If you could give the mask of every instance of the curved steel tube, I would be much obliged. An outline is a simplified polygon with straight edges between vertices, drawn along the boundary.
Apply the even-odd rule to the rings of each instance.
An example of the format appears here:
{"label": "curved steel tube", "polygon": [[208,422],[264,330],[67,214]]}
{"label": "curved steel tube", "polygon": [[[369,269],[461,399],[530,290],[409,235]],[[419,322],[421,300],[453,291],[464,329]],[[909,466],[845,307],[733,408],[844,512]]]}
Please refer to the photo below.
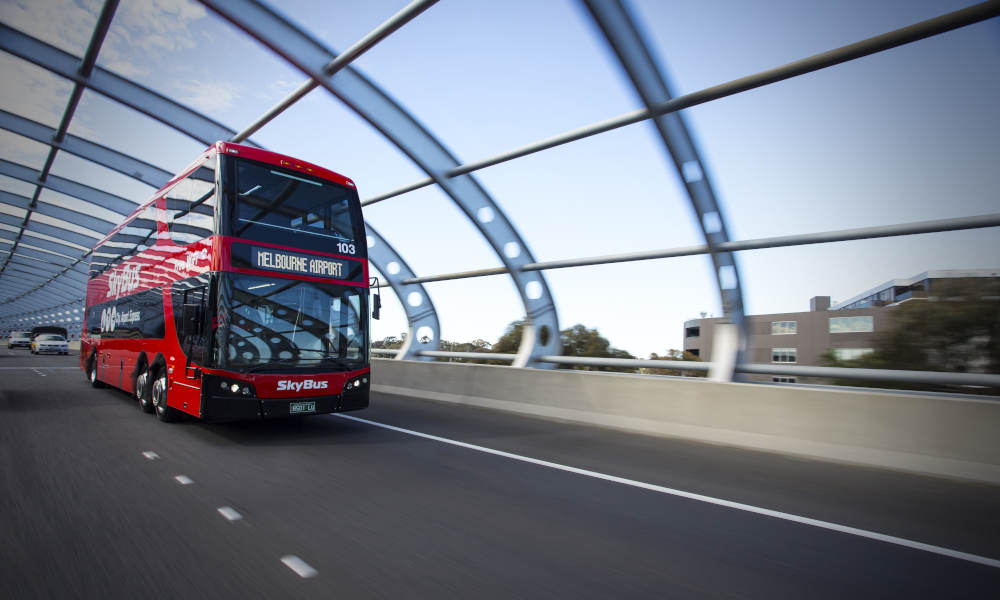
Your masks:
{"label": "curved steel tube", "polygon": [[[409,327],[407,338],[395,358],[402,360],[430,360],[419,356],[417,352],[437,350],[440,342],[440,326],[436,311],[429,295],[422,284],[408,284],[403,281],[413,274],[409,266],[375,229],[366,223],[369,260],[373,262],[388,281],[403,306],[406,313]],[[425,336],[418,336],[417,332],[426,327],[430,332],[427,343],[420,340]]]}
{"label": "curved steel tube", "polygon": [[[713,263],[724,315],[736,329],[736,341],[732,357],[719,363],[726,365],[725,372],[712,374],[715,379],[733,380],[735,365],[741,363],[746,350],[747,338],[740,277],[734,254],[720,249],[719,245],[729,241],[722,209],[717,202],[705,167],[680,113],[670,113],[654,117],[654,122],[679,176],[684,183]],[[624,4],[621,0],[582,0],[614,51],[647,109],[651,111],[656,105],[670,100],[672,96],[663,75]]]}
{"label": "curved steel tube", "polygon": [[461,164],[437,139],[400,105],[353,68],[346,67],[329,77],[323,69],[335,57],[334,53],[265,6],[252,0],[201,0],[204,4],[296,66],[346,104],[351,109],[370,123],[429,175],[459,207],[479,230],[509,272],[521,299],[530,327],[526,327],[514,366],[552,367],[537,360],[541,355],[560,354],[559,329],[555,306],[544,277],[540,272],[523,272],[519,267],[534,261],[528,247],[499,207],[470,174],[450,177],[446,174]]}

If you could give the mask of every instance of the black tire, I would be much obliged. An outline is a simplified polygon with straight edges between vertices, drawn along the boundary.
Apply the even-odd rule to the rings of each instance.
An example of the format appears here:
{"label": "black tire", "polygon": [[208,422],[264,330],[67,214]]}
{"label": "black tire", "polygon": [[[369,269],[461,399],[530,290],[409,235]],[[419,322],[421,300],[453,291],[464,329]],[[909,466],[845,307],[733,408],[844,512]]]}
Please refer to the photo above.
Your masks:
{"label": "black tire", "polygon": [[151,414],[155,412],[155,408],[150,397],[150,373],[149,369],[142,367],[137,374],[135,380],[135,398],[137,399],[139,407],[144,413]]}
{"label": "black tire", "polygon": [[91,357],[88,363],[88,369],[86,373],[91,386],[94,388],[102,388],[106,386],[102,382],[98,380],[96,371],[97,365],[97,360],[96,355]]}
{"label": "black tire", "polygon": [[173,422],[179,420],[179,411],[171,407],[167,406],[167,377],[165,371],[161,369],[157,371],[155,377],[152,382],[150,395],[158,419],[163,422]]}

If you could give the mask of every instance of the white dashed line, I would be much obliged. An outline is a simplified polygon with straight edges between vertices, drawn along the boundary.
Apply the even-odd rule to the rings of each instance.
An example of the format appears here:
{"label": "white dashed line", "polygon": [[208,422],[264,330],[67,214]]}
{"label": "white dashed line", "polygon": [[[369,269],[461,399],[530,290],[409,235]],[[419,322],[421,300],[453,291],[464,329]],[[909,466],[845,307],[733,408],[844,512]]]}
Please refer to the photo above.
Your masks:
{"label": "white dashed line", "polygon": [[897,545],[1000,569],[1000,560],[885,534],[778,511],[634,480],[529,457],[385,424],[369,420],[342,414],[334,414],[332,416],[451,445],[527,463],[656,492],[797,523]]}
{"label": "white dashed line", "polygon": [[288,555],[281,558],[281,562],[302,578],[309,578],[317,576],[318,572],[297,556],[292,555]]}
{"label": "white dashed line", "polygon": [[226,506],[220,507],[217,510],[223,517],[230,521],[235,521],[240,520],[244,517],[233,508]]}
{"label": "white dashed line", "polygon": [[194,483],[192,479],[184,475],[178,475],[173,478],[180,484],[183,485],[190,485]]}
{"label": "white dashed line", "polygon": [[141,453],[144,457],[150,460],[156,460],[160,458],[160,457],[156,452],[152,451],[145,451]]}
{"label": "white dashed line", "polygon": [[39,370],[40,369],[35,368],[34,367],[33,371],[40,376],[44,377],[47,375],[43,373]]}

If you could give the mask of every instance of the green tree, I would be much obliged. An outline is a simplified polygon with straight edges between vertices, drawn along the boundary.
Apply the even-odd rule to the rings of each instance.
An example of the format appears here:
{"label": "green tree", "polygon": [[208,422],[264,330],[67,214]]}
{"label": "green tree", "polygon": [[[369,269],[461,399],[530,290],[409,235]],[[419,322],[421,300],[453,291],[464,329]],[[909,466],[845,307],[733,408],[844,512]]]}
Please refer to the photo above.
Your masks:
{"label": "green tree", "polygon": [[399,338],[391,335],[379,340],[373,341],[371,345],[373,348],[386,349],[397,349],[401,348],[406,338],[406,334],[404,332]]}
{"label": "green tree", "polygon": [[[582,357],[617,358],[634,359],[635,357],[626,351],[612,347],[609,341],[605,338],[595,329],[589,329],[581,323],[560,331],[563,356]],[[517,320],[509,324],[500,338],[493,346],[493,352],[515,354],[520,346],[525,320]],[[635,372],[635,368],[580,365],[559,365],[559,368],[594,371],[606,371]]]}
{"label": "green tree", "polygon": [[[681,361],[702,362],[699,357],[685,351],[674,349],[669,349],[666,354],[662,356],[652,352],[648,360],[671,361]],[[698,377],[706,377],[708,372],[702,371],[695,371],[679,369],[641,368],[640,372],[644,374],[664,375]]]}
{"label": "green tree", "polygon": [[[838,360],[832,350],[824,354],[824,363],[829,366],[930,371],[1000,373],[1000,281],[986,278],[976,281],[937,282],[926,299],[915,299],[892,308],[893,324],[884,331],[875,333],[872,339],[873,353],[853,360]],[[912,389],[955,389],[918,384],[904,385],[892,383],[885,386]],[[859,385],[856,381],[837,381],[844,384]],[[963,387],[961,391],[976,391]]]}
{"label": "green tree", "polygon": [[504,332],[495,344],[492,345],[492,352],[497,353],[516,354],[520,346],[523,328],[526,321],[522,319],[511,322],[506,328]]}

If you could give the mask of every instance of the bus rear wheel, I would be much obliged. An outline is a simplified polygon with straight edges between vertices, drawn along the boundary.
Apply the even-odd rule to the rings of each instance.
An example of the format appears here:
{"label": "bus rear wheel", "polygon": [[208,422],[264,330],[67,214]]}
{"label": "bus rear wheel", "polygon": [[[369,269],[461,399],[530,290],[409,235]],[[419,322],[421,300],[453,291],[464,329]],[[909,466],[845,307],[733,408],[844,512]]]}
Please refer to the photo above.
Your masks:
{"label": "bus rear wheel", "polygon": [[155,409],[151,399],[149,387],[150,372],[147,368],[143,368],[137,375],[135,381],[135,396],[138,401],[140,409],[145,413],[153,413]]}
{"label": "bus rear wheel", "polygon": [[167,378],[165,373],[160,372],[153,381],[151,391],[152,402],[159,420],[165,422],[173,422],[177,420],[179,415],[177,410],[167,405]]}

